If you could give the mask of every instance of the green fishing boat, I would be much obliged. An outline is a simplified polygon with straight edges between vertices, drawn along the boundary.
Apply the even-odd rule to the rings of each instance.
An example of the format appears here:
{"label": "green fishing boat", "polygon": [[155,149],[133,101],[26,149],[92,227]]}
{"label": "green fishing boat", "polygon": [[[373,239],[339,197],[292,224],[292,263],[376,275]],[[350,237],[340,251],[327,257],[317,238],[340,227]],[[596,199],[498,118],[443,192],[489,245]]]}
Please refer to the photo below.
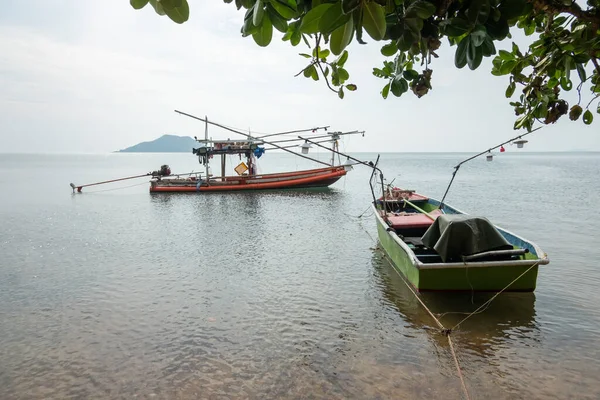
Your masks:
{"label": "green fishing boat", "polygon": [[487,218],[472,216],[439,201],[411,191],[388,187],[383,196],[373,202],[380,244],[396,269],[419,291],[480,291],[497,292],[502,290],[531,292],[535,290],[539,266],[550,263],[547,255],[534,243],[492,224]]}

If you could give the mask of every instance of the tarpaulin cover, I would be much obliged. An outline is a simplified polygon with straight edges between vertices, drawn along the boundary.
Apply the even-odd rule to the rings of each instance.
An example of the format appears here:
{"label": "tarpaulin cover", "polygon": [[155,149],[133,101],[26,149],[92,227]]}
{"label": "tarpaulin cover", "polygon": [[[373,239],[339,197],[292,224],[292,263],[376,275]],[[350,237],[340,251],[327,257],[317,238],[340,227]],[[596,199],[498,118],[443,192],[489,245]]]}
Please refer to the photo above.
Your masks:
{"label": "tarpaulin cover", "polygon": [[422,241],[424,245],[435,250],[440,256],[444,262],[455,261],[460,261],[462,256],[474,254],[486,251],[497,250],[506,250],[514,248],[486,217],[477,217],[466,215],[451,215],[445,214],[438,217],[422,237]]}

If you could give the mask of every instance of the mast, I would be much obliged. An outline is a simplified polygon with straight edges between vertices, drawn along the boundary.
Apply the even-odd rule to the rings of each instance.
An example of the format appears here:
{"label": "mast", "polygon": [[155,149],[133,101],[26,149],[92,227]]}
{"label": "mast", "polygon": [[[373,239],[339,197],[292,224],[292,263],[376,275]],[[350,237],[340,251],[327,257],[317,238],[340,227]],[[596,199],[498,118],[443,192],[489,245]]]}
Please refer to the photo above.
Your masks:
{"label": "mast", "polygon": [[340,137],[338,132],[334,132],[333,134],[332,132],[332,147],[331,151],[332,151],[331,165],[334,166],[335,160],[336,151],[338,151],[338,141],[339,137]]}
{"label": "mast", "polygon": [[[206,115],[205,116],[205,145],[208,149],[208,119]],[[207,154],[206,158],[206,162],[205,166],[206,170],[206,179],[207,183],[208,183],[210,179],[209,172],[209,155]]]}

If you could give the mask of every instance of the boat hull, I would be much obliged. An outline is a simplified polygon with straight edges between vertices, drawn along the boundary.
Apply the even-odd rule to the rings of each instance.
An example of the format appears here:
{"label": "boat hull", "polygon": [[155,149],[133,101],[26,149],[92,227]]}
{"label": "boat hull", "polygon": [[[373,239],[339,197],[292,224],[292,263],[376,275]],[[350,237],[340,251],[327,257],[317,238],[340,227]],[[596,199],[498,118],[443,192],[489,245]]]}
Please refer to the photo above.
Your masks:
{"label": "boat hull", "polygon": [[330,186],[339,180],[342,176],[346,175],[346,170],[342,167],[325,168],[285,173],[261,175],[257,176],[227,177],[223,179],[210,181],[210,184],[203,183],[199,186],[197,180],[175,179],[155,181],[151,182],[150,192],[162,193],[169,192],[217,192],[240,191],[265,190],[279,190],[309,188],[321,188]]}
{"label": "boat hull", "polygon": [[[535,291],[539,265],[548,264],[548,260],[545,254],[540,257],[536,256],[541,249],[527,241],[528,247],[532,248],[533,252],[527,253],[524,259],[518,260],[454,263],[433,263],[429,264],[420,262],[414,253],[386,223],[380,215],[381,210],[375,208],[379,241],[395,269],[419,291],[468,291],[497,292],[503,290],[513,292],[530,292]],[[498,228],[505,236],[509,236],[516,241],[525,241],[508,232]]]}

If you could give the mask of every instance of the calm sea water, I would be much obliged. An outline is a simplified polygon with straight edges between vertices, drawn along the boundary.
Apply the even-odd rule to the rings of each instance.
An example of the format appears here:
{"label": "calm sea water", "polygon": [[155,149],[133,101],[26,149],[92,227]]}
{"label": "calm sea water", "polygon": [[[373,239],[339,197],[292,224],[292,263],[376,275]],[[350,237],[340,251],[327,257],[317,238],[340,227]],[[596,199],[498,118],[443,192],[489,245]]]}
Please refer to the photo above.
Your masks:
{"label": "calm sea water", "polygon": [[[68,183],[85,183],[148,172],[167,162],[178,173],[201,168],[189,154],[113,154],[105,155],[0,155],[0,348],[0,399],[127,398],[325,398],[330,399],[461,398],[462,392],[446,340],[377,248],[375,222],[369,209],[368,168],[358,167],[327,191],[304,191],[195,195],[150,195],[145,180],[91,188],[82,194],[72,194]],[[551,264],[541,267],[535,294],[502,294],[487,310],[470,318],[454,335],[459,359],[473,399],[600,398],[600,267],[600,232],[595,214],[600,188],[600,154],[533,154],[509,152],[489,162],[479,158],[461,168],[448,198],[450,204],[470,213],[485,215],[497,224],[538,243],[549,254]],[[468,154],[382,154],[381,167],[394,184],[440,198],[456,164]],[[422,299],[450,326],[487,299],[483,296],[427,294]],[[267,153],[260,161],[263,171],[280,171],[314,166],[286,154]],[[374,154],[360,154],[360,158],[374,160]]]}

